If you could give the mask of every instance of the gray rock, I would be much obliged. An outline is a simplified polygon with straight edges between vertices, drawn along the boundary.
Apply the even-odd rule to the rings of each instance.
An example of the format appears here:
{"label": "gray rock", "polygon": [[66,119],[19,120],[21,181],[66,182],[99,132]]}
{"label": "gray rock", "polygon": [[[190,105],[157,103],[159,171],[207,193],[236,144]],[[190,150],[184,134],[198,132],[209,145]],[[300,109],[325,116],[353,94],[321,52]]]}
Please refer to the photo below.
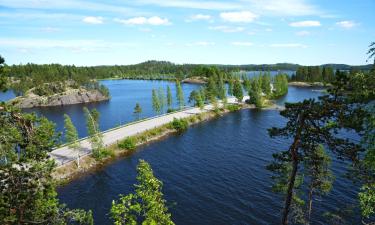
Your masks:
{"label": "gray rock", "polygon": [[81,90],[73,90],[67,93],[50,96],[47,97],[43,96],[23,97],[19,97],[10,101],[13,103],[13,104],[21,108],[45,107],[54,106],[60,106],[78,104],[93,102],[97,102],[109,100],[109,97],[105,96],[97,90],[92,90],[86,91],[88,90],[79,89]]}

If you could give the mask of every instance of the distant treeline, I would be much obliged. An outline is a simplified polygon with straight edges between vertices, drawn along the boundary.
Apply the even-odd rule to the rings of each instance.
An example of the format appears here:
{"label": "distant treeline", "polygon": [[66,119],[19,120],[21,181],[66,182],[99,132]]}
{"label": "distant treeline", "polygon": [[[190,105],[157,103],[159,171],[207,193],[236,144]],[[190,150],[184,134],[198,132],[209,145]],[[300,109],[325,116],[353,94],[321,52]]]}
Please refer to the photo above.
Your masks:
{"label": "distant treeline", "polygon": [[[129,78],[161,79],[176,78],[195,76],[200,76],[207,72],[207,68],[212,67],[216,67],[224,72],[253,71],[272,71],[283,70],[296,71],[303,65],[284,63],[255,65],[251,64],[247,65],[217,65],[213,64],[209,65],[193,64],[176,64],[165,61],[148,61],[142,63],[131,65],[96,66],[87,67],[55,64],[40,65],[32,64],[6,66],[6,75],[11,76],[18,77],[34,75],[51,77],[52,75],[56,79],[62,79],[71,78],[78,79],[95,78],[99,79],[119,77],[120,78],[124,77]],[[351,66],[343,64],[327,64],[319,66],[320,68],[327,67],[331,68],[334,70],[370,70],[372,65],[355,66]]]}
{"label": "distant treeline", "polygon": [[19,95],[21,95],[31,88],[36,87],[44,83],[62,83],[68,81],[74,81],[75,86],[84,86],[97,88],[97,85],[92,85],[92,80],[97,79],[115,78],[160,80],[183,79],[189,77],[205,77],[209,79],[210,75],[218,72],[223,73],[224,80],[229,80],[232,76],[233,72],[246,71],[283,71],[288,70],[297,72],[291,80],[314,82],[318,81],[323,82],[329,82],[333,80],[334,75],[333,71],[340,70],[340,71],[347,70],[354,71],[371,69],[371,65],[357,66],[351,66],[340,64],[329,64],[321,66],[307,67],[294,64],[283,63],[275,64],[253,65],[212,65],[184,64],[180,65],[165,61],[148,61],[143,63],[132,65],[94,66],[89,67],[83,66],[52,64],[48,64],[42,65],[32,64],[5,66],[4,71],[5,75],[12,78],[14,81],[11,88]]}
{"label": "distant treeline", "polygon": [[294,81],[313,82],[317,82],[330,83],[334,81],[335,80],[335,76],[340,73],[346,73],[352,75],[357,73],[364,70],[361,70],[360,71],[359,67],[353,67],[349,70],[342,70],[338,69],[334,70],[334,68],[329,66],[322,66],[324,67],[316,66],[299,66],[295,74],[291,76],[290,80]]}
{"label": "distant treeline", "polygon": [[92,72],[96,71],[91,67],[85,67],[65,66],[57,64],[40,65],[32,64],[28,64],[24,65],[4,66],[4,72],[5,76],[10,77],[12,81],[9,86],[17,96],[23,95],[30,89],[34,88],[34,93],[42,96],[46,96],[63,92],[68,88],[78,88],[83,87],[87,89],[94,89],[98,90],[104,94],[109,96],[108,90],[102,85],[92,79]]}

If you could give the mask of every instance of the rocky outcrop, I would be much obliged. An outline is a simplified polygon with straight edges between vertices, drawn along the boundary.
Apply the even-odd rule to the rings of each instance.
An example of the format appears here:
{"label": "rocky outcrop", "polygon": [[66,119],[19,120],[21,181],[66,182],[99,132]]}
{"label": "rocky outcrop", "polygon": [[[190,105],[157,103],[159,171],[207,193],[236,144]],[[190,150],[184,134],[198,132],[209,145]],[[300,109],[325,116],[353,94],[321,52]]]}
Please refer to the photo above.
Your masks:
{"label": "rocky outcrop", "polygon": [[206,78],[202,77],[189,77],[191,78],[187,78],[183,80],[182,79],[182,83],[197,84],[205,84],[207,83]]}
{"label": "rocky outcrop", "polygon": [[55,106],[60,106],[78,104],[93,102],[97,102],[109,100],[109,96],[105,96],[98,90],[73,89],[62,93],[49,96],[39,96],[34,94],[30,94],[26,96],[16,98],[11,100],[11,103],[16,106],[22,108],[44,107]]}

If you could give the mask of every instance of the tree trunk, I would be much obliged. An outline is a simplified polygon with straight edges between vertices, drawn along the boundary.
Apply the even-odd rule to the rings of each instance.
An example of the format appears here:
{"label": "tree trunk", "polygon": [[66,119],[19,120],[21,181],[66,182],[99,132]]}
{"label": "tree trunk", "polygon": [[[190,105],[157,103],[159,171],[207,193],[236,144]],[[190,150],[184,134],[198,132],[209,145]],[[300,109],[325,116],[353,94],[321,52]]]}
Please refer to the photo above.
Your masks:
{"label": "tree trunk", "polygon": [[[284,225],[288,224],[288,216],[290,209],[291,204],[293,196],[293,192],[295,181],[295,180],[297,173],[298,165],[298,161],[293,159],[291,177],[290,175],[290,180],[288,186],[287,194],[285,202],[285,204],[283,212],[282,223]],[[294,158],[293,156],[292,158]]]}
{"label": "tree trunk", "polygon": [[296,135],[295,134],[294,140],[289,150],[290,154],[291,154],[292,164],[292,169],[288,186],[287,194],[284,207],[282,218],[282,225],[287,225],[288,223],[288,215],[290,210],[291,202],[292,204],[293,193],[298,167],[299,162],[298,155],[298,150],[300,139],[301,134],[304,126],[304,118],[303,113],[302,111],[302,115],[299,116],[298,121],[299,127],[297,128]]}
{"label": "tree trunk", "polygon": [[308,224],[310,223],[312,208],[313,199],[312,201],[313,195],[313,188],[310,188],[309,195],[308,199],[309,198],[308,216]]}

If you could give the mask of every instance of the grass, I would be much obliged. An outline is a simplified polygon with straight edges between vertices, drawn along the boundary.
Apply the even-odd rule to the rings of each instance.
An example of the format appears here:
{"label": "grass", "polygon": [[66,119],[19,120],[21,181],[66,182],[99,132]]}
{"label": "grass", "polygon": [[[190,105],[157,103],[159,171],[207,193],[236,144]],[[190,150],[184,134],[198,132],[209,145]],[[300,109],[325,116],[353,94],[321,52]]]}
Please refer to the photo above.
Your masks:
{"label": "grass", "polygon": [[137,142],[137,139],[134,137],[127,137],[127,138],[120,142],[118,145],[119,148],[129,150],[135,150]]}

